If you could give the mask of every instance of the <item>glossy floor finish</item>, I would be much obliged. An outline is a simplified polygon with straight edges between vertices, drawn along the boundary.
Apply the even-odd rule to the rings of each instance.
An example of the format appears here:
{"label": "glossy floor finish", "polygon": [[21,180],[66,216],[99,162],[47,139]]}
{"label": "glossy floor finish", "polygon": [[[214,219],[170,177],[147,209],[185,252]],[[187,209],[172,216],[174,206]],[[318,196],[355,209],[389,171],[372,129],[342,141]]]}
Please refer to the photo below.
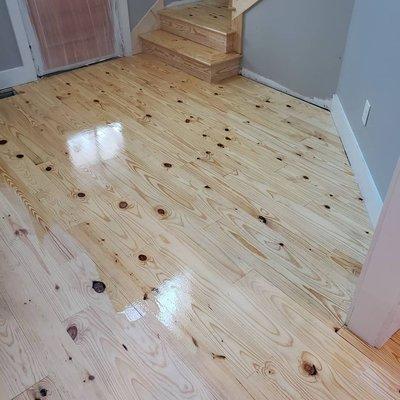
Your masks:
{"label": "glossy floor finish", "polygon": [[203,82],[146,55],[110,61],[51,77],[19,88],[19,95],[0,101],[0,170],[3,181],[0,192],[0,392],[3,399],[155,399],[159,400],[186,399],[296,399],[399,399],[398,341],[392,340],[381,352],[367,347],[342,327],[357,277],[369,246],[371,233],[364,205],[328,112],[238,76],[217,85]]}

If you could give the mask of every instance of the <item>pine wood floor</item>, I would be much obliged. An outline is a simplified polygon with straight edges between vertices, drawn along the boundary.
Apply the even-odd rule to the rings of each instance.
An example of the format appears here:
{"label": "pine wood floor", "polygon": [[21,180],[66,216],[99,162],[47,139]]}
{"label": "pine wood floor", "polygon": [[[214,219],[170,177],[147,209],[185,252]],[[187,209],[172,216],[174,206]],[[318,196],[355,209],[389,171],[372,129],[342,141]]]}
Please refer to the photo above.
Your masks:
{"label": "pine wood floor", "polygon": [[342,327],[357,277],[367,251],[372,233],[360,194],[328,112],[238,76],[215,86],[184,74],[148,55],[106,62],[48,78],[19,88],[19,95],[0,101],[0,261],[0,399],[126,400],[218,399],[222,400],[399,399],[400,382],[398,357],[400,340],[393,339],[381,350],[370,349]]}

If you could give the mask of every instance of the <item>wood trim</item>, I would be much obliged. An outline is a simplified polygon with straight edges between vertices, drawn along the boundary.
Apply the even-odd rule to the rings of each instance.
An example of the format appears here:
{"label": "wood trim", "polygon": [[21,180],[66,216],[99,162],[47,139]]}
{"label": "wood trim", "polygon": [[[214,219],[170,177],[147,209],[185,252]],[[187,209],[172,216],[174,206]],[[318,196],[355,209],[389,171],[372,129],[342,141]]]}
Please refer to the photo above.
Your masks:
{"label": "wood trim", "polygon": [[23,84],[32,81],[37,80],[36,72],[23,22],[20,9],[18,3],[14,0],[6,0],[6,4],[17,43],[22,61],[22,65],[6,70],[0,72],[0,89],[11,87],[15,85]]}
{"label": "wood trim", "polygon": [[235,33],[235,35],[233,47],[233,51],[234,51],[239,54],[242,54],[243,48],[243,14],[242,14],[232,20],[232,26],[231,24],[232,29]]}
{"label": "wood trim", "polygon": [[122,42],[122,50],[124,56],[132,56],[132,44],[130,27],[129,18],[129,13],[127,0],[117,0],[117,7],[118,19],[120,27],[120,31]]}
{"label": "wood trim", "polygon": [[137,54],[142,52],[142,42],[139,35],[150,32],[154,30],[160,29],[160,17],[159,19],[158,11],[164,8],[164,0],[157,0],[154,4],[143,17],[133,29],[131,33],[133,52],[133,54]]}
{"label": "wood trim", "polygon": [[382,208],[383,203],[380,195],[368,166],[365,160],[356,138],[355,134],[349,122],[344,109],[338,96],[336,93],[333,97],[331,109],[331,114],[337,130],[340,136],[353,170],[356,179],[358,184],[373,226],[376,227]]}
{"label": "wood trim", "polygon": [[241,75],[249,79],[257,82],[291,96],[305,101],[309,103],[325,109],[330,110],[331,106],[331,99],[322,99],[314,97],[313,98],[305,96],[286,87],[253,71],[243,66],[241,70]]}
{"label": "wood trim", "polygon": [[400,220],[400,162],[398,162],[392,181],[367,258],[362,270],[347,321],[349,329],[373,347],[381,347],[400,327],[400,288],[398,282],[400,276],[399,269],[400,250],[398,243]]}
{"label": "wood trim", "polygon": [[33,81],[37,80],[36,73],[32,73],[30,69],[29,70],[24,66],[20,66],[6,70],[0,71],[0,90],[27,83]]}

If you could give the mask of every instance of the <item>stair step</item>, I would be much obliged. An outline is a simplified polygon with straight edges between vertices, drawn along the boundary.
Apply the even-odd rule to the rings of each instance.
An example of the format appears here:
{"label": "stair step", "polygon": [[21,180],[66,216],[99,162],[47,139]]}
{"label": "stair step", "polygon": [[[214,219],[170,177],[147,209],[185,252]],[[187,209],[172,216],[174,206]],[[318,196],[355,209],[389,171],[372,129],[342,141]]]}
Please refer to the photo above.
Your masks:
{"label": "stair step", "polygon": [[215,49],[226,53],[233,52],[236,34],[231,28],[231,11],[224,5],[213,5],[208,2],[204,1],[197,3],[193,3],[180,6],[170,7],[159,11],[160,20],[162,29],[179,36],[187,38],[195,42]]}
{"label": "stair step", "polygon": [[159,30],[140,35],[143,42],[143,52],[156,55],[169,64],[174,66],[188,73],[208,82],[217,82],[228,77],[236,75],[239,73],[241,55],[236,53],[224,53],[162,30]]}

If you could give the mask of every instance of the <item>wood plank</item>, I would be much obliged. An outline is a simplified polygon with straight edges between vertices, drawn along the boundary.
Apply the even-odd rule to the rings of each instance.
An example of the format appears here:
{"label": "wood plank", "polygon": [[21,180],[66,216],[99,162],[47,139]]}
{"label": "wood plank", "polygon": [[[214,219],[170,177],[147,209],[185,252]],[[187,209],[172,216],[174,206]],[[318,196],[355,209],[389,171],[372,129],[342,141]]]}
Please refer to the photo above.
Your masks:
{"label": "wood plank", "polygon": [[[240,304],[244,312],[258,313],[257,323],[264,332],[269,332],[268,336],[273,343],[269,350],[270,356],[264,364],[254,366],[257,374],[264,378],[258,383],[261,390],[265,383],[265,391],[271,386],[271,375],[279,387],[281,396],[285,395],[292,398],[301,398],[302,391],[301,387],[305,382],[312,383],[313,387],[308,388],[307,393],[312,396],[329,397],[333,390],[337,398],[348,399],[360,396],[364,398],[379,399],[396,398],[398,394],[398,374],[393,375],[366,357],[336,334],[334,330],[330,329],[307,313],[299,312],[301,308],[292,300],[282,292],[269,283],[256,272],[251,272],[236,284],[242,294],[233,300]],[[302,379],[291,381],[285,379],[283,370],[297,369],[298,375]],[[347,353],[346,361],[337,355],[336,348]],[[276,346],[282,346],[282,352],[279,357],[275,357]],[[277,315],[281,316],[278,323]],[[287,351],[291,348],[295,351]],[[287,352],[286,357],[282,354]],[[310,394],[315,390],[315,394]]]}
{"label": "wood plank", "polygon": [[46,400],[66,400],[66,397],[62,397],[59,391],[54,383],[50,377],[47,377],[36,383],[31,387],[13,399],[14,400],[36,400],[40,398],[46,398]]}
{"label": "wood plank", "polygon": [[43,377],[47,373],[41,361],[37,359],[29,340],[24,334],[11,312],[3,297],[0,295],[0,390],[5,399],[11,399]]}
{"label": "wood plank", "polygon": [[161,30],[157,30],[143,35],[141,36],[143,40],[148,41],[161,47],[178,52],[181,55],[188,58],[193,58],[194,61],[207,66],[233,61],[240,59],[240,55],[234,53],[226,54],[192,42],[192,41],[170,34]]}
{"label": "wood plank", "polygon": [[210,82],[217,82],[221,80],[238,74],[241,55],[234,53],[222,53],[210,48],[164,31],[160,30],[141,35],[143,42],[143,48],[145,53],[154,54],[170,64],[204,80]]}
{"label": "wood plank", "polygon": [[231,32],[230,23],[231,15],[232,11],[227,6],[226,2],[204,1],[199,1],[194,4],[186,4],[168,7],[160,11],[159,14],[163,16],[167,16],[193,25],[199,27],[203,27],[215,32],[218,32],[226,34]]}
{"label": "wood plank", "polygon": [[241,28],[241,26],[232,27],[231,22],[231,16],[232,12],[228,7],[226,2],[199,1],[194,4],[186,4],[168,7],[159,12],[161,23],[161,28],[166,31],[191,40],[192,41],[220,51],[224,53],[235,52],[235,41],[237,34],[236,30]]}
{"label": "wood plank", "polygon": [[[75,341],[77,346],[92,364],[115,397],[119,399],[181,399],[189,397],[195,399],[228,399],[227,393],[213,387],[200,375],[199,371],[188,365],[177,356],[174,350],[164,342],[140,319],[133,325],[126,325],[125,329],[121,328],[113,318],[102,312],[90,309],[84,311],[65,321],[66,328],[72,325],[78,327],[78,335]],[[131,369],[129,365],[135,365],[135,369]]]}
{"label": "wood plank", "polygon": [[[188,75],[147,54],[118,59],[53,76],[20,88],[18,95],[0,102],[1,123],[0,144],[0,176],[10,188],[0,187],[0,293],[11,315],[3,338],[18,337],[12,348],[4,347],[15,363],[29,365],[29,348],[35,363],[46,367],[37,374],[32,366],[22,377],[6,369],[7,363],[0,365],[10,375],[7,400],[19,395],[31,397],[42,383],[63,399],[95,399],[146,398],[290,399],[398,398],[398,347],[395,339],[385,353],[379,355],[343,334],[342,325],[372,235],[364,205],[328,112],[238,76],[214,85]],[[315,363],[317,375],[305,375],[301,356]],[[78,341],[73,341],[65,329],[76,324]],[[107,286],[103,293],[94,292],[93,281],[101,281]]]}

